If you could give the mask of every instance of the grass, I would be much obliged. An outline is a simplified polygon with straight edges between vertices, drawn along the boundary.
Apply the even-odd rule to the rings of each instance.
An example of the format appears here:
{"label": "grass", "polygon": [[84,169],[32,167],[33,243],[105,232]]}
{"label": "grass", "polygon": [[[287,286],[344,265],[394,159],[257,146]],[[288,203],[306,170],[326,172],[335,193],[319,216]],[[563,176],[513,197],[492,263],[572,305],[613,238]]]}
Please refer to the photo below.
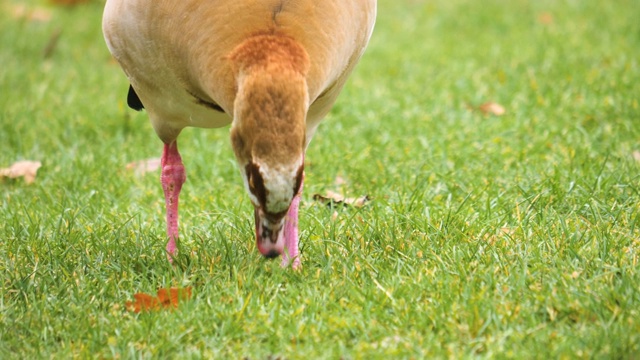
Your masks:
{"label": "grass", "polygon": [[[307,154],[308,167],[301,213],[302,272],[279,269],[279,261],[264,261],[254,247],[251,208],[234,164],[227,130],[187,129],[179,139],[189,177],[181,198],[181,256],[176,267],[166,262],[162,194],[157,174],[138,176],[124,168],[128,162],[159,156],[162,148],[145,115],[126,108],[127,81],[106,50],[100,31],[101,3],[61,9],[34,0],[3,2],[0,17],[0,165],[5,166],[23,158],[43,161],[35,184],[6,180],[0,182],[0,358],[329,358],[631,358],[640,357],[640,202],[639,183],[640,95],[640,3],[633,0],[610,1],[380,0],[377,26],[370,47],[331,114],[321,126]],[[123,308],[136,292],[151,293],[164,286],[193,286],[194,298],[174,312],[132,314]],[[336,189],[350,196],[369,195],[375,199],[365,208],[331,209],[312,201],[312,194]],[[470,109],[490,100],[506,107],[505,116],[486,115]],[[43,11],[50,19],[35,20],[16,15],[17,4]],[[42,53],[58,30],[62,35],[47,59]]]}

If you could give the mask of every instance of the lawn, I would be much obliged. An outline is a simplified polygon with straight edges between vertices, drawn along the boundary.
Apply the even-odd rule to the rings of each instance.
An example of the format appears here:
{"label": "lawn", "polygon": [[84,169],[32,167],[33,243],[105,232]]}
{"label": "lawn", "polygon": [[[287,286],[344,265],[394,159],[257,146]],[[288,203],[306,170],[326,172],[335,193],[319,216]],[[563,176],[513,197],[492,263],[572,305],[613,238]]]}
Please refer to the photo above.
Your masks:
{"label": "lawn", "polygon": [[[160,156],[162,148],[145,115],[126,108],[127,79],[110,57],[101,35],[101,1],[73,7],[53,6],[43,0],[6,0],[0,4],[0,169],[22,159],[43,162],[35,181],[0,179],[0,358],[248,358],[252,359],[499,358],[640,358],[640,3],[636,0],[513,0],[381,0],[376,28],[369,49],[309,148],[300,223],[303,268],[298,273],[262,258],[255,246],[252,208],[233,160],[227,129],[186,129],[179,140],[188,175],[181,199],[181,254],[174,267],[166,261],[163,196],[157,171],[141,174],[126,168],[128,163]],[[193,287],[193,297],[174,311],[134,313],[124,307],[135,293],[153,293],[162,287]],[[312,199],[329,191],[373,198],[365,207],[328,207]],[[505,109],[503,115],[482,112],[480,106],[492,102]]]}

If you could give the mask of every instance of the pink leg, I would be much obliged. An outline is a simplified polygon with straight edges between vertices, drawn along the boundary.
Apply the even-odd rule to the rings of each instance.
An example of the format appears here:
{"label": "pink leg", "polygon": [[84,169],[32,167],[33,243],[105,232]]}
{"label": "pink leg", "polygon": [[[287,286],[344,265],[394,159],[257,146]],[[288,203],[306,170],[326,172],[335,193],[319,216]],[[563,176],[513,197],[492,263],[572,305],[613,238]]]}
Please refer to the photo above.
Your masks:
{"label": "pink leg", "polygon": [[298,269],[300,266],[300,262],[298,244],[298,214],[304,180],[304,175],[298,194],[294,197],[286,217],[284,231],[285,250],[283,254],[282,266],[287,267],[293,258],[291,265],[293,269]]}
{"label": "pink leg", "polygon": [[165,144],[162,159],[161,182],[165,196],[166,210],[167,232],[169,240],[166,247],[169,261],[172,262],[176,251],[176,241],[178,237],[178,204],[179,196],[182,186],[186,179],[185,169],[178,151],[177,142],[175,141],[169,144]]}

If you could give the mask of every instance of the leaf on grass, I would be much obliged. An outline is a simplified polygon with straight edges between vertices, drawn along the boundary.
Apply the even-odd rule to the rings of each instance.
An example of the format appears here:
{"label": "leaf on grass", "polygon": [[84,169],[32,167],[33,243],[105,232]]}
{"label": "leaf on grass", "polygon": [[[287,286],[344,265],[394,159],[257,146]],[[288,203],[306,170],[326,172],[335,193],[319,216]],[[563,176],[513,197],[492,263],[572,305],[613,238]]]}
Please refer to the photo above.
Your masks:
{"label": "leaf on grass", "polygon": [[16,5],[11,8],[11,14],[15,19],[31,21],[36,22],[49,22],[52,16],[50,11],[42,8],[28,8],[27,6],[20,4],[21,5]]}
{"label": "leaf on grass", "polygon": [[635,160],[639,162],[640,162],[640,151],[637,151],[637,150],[633,152],[632,155],[634,159]]}
{"label": "leaf on grass", "polygon": [[486,102],[478,107],[477,109],[486,115],[492,115],[501,116],[505,114],[506,112],[505,108],[501,105],[497,103],[493,102]]}
{"label": "leaf on grass", "polygon": [[157,311],[167,309],[173,309],[178,307],[180,301],[190,300],[192,293],[192,287],[188,287],[184,288],[162,288],[157,291],[157,296],[155,296],[143,293],[138,293],[134,294],[134,302],[126,302],[125,307],[126,305],[127,310],[137,313],[148,311]]}
{"label": "leaf on grass", "polygon": [[127,170],[132,170],[137,175],[142,175],[149,172],[155,172],[160,168],[161,164],[161,158],[151,158],[145,160],[135,161],[130,163],[126,165]]}
{"label": "leaf on grass", "polygon": [[543,12],[538,15],[538,23],[545,25],[549,25],[553,23],[554,21],[553,15],[551,13],[547,12]]}
{"label": "leaf on grass", "polygon": [[338,193],[331,191],[327,191],[326,195],[316,194],[313,195],[313,199],[320,202],[330,206],[340,204],[346,206],[361,207],[365,205],[365,204],[372,199],[367,195],[362,196],[357,198],[348,198]]}
{"label": "leaf on grass", "polygon": [[32,161],[26,160],[16,162],[7,168],[0,169],[0,178],[5,177],[12,179],[22,177],[24,178],[25,183],[30,184],[35,181],[36,174],[38,170],[41,166],[41,162],[37,161]]}
{"label": "leaf on grass", "polygon": [[335,184],[338,186],[346,185],[347,183],[347,182],[343,177],[339,176],[337,176],[335,180]]}

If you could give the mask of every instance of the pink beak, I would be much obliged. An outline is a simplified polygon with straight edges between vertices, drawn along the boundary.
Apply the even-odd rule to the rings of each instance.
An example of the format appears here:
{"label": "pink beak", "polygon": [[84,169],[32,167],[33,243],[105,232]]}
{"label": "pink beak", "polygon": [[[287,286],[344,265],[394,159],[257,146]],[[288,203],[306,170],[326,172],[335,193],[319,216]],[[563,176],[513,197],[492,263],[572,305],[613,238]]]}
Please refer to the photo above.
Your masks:
{"label": "pink beak", "polygon": [[260,209],[256,207],[255,210],[256,238],[257,247],[262,255],[268,258],[274,258],[280,256],[284,250],[284,217],[275,221],[268,218]]}

